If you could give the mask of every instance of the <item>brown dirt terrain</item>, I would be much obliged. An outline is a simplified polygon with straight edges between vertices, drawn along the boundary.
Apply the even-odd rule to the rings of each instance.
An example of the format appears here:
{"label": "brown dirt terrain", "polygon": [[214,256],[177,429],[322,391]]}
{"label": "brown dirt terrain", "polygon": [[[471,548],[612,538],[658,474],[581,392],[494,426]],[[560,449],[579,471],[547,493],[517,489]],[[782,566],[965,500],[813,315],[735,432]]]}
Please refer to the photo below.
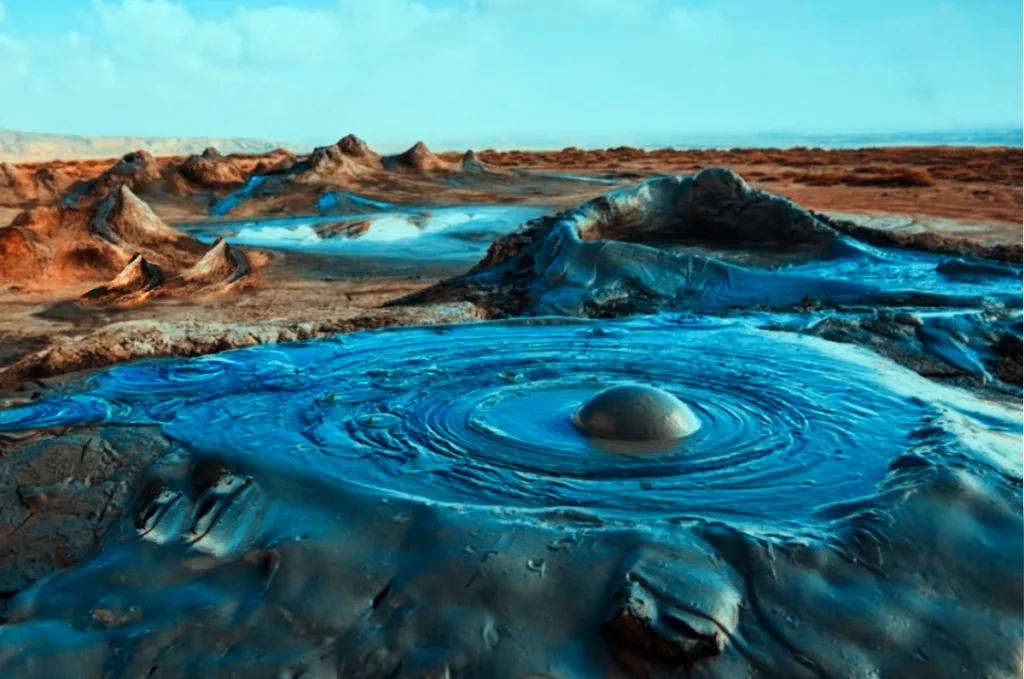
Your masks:
{"label": "brown dirt terrain", "polygon": [[[502,189],[512,171],[569,173],[603,177],[627,183],[658,174],[692,174],[707,166],[729,166],[749,182],[815,210],[930,216],[977,222],[995,222],[1020,227],[1022,207],[1022,151],[1011,147],[904,147],[824,150],[820,149],[645,150],[628,147],[600,150],[564,149],[560,151],[481,151],[468,155],[457,153],[434,154],[421,143],[388,159],[415,175],[454,173],[483,165],[494,174],[477,189],[455,189],[431,180],[417,182],[397,172],[377,172],[383,159],[351,135],[318,154],[346,159],[350,168],[370,170],[352,185],[369,189],[372,196],[396,201],[426,199],[440,191],[441,198],[504,202],[531,202],[548,192],[570,198],[585,192],[578,186],[531,186],[521,177],[507,194]],[[114,172],[120,161],[114,159],[4,164],[0,170],[0,207],[10,211],[52,202],[72,188]],[[221,155],[210,149],[200,156],[153,157],[148,154],[134,154],[156,164],[159,177],[189,176],[195,184],[217,191],[240,186],[248,176],[295,164],[303,158],[283,151],[259,155]],[[173,220],[174,211],[202,215],[197,206],[187,210],[174,195],[144,196],[162,217]],[[1020,228],[1006,228],[1005,237],[1019,236]]]}
{"label": "brown dirt terrain", "polygon": [[[624,147],[613,149],[586,151],[570,148],[552,152],[484,151],[477,153],[481,160],[494,166],[610,174],[640,178],[654,174],[692,174],[707,166],[724,166],[733,169],[753,185],[784,196],[811,209],[936,216],[971,221],[993,220],[1019,226],[1021,221],[1022,149],[961,147],[886,147],[855,149],[816,149],[646,150]],[[1006,236],[1013,236],[1014,230],[1008,229]]]}

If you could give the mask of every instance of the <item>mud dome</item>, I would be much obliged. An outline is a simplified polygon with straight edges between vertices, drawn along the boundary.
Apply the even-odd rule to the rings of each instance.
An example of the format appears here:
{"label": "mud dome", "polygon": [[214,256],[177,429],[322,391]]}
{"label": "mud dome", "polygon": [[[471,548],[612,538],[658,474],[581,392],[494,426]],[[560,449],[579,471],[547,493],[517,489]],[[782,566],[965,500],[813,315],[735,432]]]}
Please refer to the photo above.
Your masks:
{"label": "mud dome", "polygon": [[[118,368],[94,378],[86,392],[0,413],[0,428],[39,427],[85,423],[162,424],[167,435],[191,448],[246,461],[257,451],[258,464],[302,472],[312,470],[329,479],[436,501],[540,508],[555,506],[599,508],[613,515],[678,515],[738,517],[764,525],[807,520],[835,497],[852,498],[871,492],[893,458],[906,451],[917,431],[984,405],[959,405],[964,398],[854,349],[729,323],[679,318],[602,324],[513,322],[357,334],[323,342],[239,351],[185,362],[158,362]],[[690,405],[697,430],[655,460],[606,454],[571,424],[579,407],[610,385],[633,380],[661,389]],[[1002,446],[999,435],[985,436],[974,427],[951,429],[964,434],[964,445]],[[660,362],[650,362],[650,347],[659,346]],[[1014,430],[1013,417],[998,429]]]}
{"label": "mud dome", "polygon": [[593,441],[604,442],[609,449],[627,453],[631,450],[657,452],[691,435],[700,428],[700,421],[688,406],[673,395],[661,389],[644,385],[616,385],[599,392],[582,404],[572,418],[576,427]]}

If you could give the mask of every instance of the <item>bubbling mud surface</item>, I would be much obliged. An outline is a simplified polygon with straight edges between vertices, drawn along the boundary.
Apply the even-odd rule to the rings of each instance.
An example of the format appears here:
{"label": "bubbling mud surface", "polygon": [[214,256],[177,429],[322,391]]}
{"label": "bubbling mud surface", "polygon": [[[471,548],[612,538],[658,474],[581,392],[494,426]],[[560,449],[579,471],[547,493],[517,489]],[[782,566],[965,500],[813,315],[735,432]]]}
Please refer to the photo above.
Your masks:
{"label": "bubbling mud surface", "polygon": [[634,452],[661,452],[700,429],[700,420],[687,405],[669,392],[650,386],[624,384],[610,387],[599,392],[582,404],[573,417],[573,424],[592,440],[603,443],[605,448],[625,453]]}
{"label": "bubbling mud surface", "polygon": [[[436,501],[531,509],[577,506],[624,518],[668,515],[731,518],[764,526],[807,522],[826,504],[870,494],[893,459],[907,452],[920,432],[940,425],[972,447],[1003,449],[1020,427],[1019,417],[941,387],[859,349],[805,337],[759,330],[741,323],[677,316],[618,322],[510,322],[361,333],[319,342],[243,350],[186,361],[159,361],[117,368],[93,377],[83,391],[0,412],[0,430],[87,423],[160,424],[167,435],[191,448],[386,492]],[[627,381],[657,388],[688,405],[699,427],[656,457],[613,454],[586,437],[572,422],[579,409],[605,388]]]}

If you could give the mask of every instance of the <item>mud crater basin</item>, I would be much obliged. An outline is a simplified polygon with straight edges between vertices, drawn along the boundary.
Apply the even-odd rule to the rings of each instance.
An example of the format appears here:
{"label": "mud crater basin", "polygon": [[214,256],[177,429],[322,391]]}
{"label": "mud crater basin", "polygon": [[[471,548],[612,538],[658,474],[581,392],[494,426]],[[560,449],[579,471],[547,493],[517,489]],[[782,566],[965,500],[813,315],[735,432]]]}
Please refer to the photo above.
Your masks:
{"label": "mud crater basin", "polygon": [[[519,321],[363,332],[320,341],[240,350],[189,360],[164,360],[128,365],[97,374],[72,392],[0,412],[0,431],[95,422],[160,424],[166,434],[194,450],[344,484],[435,501],[512,508],[585,507],[608,515],[732,517],[764,523],[804,521],[823,505],[871,493],[892,462],[937,430],[965,445],[1019,457],[1020,414],[938,385],[863,350],[810,337],[765,331],[742,322],[667,315],[616,322]],[[646,417],[604,428],[598,415],[622,404],[608,385],[646,384],[644,395],[660,405]],[[658,443],[658,456],[612,454],[594,442],[634,436]],[[594,435],[582,436],[574,416]]]}

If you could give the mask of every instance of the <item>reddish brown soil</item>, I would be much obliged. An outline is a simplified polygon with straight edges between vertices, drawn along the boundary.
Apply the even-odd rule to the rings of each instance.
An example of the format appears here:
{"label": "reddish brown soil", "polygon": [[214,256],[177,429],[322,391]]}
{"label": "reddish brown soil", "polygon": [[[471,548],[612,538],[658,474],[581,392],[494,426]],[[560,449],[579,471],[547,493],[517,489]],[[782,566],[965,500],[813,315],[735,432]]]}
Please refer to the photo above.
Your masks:
{"label": "reddish brown soil", "polygon": [[[693,173],[707,166],[729,166],[752,184],[790,198],[812,209],[938,216],[967,221],[997,221],[1020,226],[1022,219],[1022,178],[1024,174],[1024,154],[1017,148],[933,147],[904,147],[826,150],[822,149],[643,150],[627,147],[599,150],[582,150],[569,147],[560,151],[480,151],[475,157],[494,168],[606,175],[627,181],[664,173]],[[118,159],[32,162],[11,165],[29,176],[59,177],[58,186],[68,187],[97,178]],[[440,188],[433,182],[415,182],[391,175],[372,178],[365,188],[377,187],[376,195],[414,198]],[[287,154],[223,156],[242,175],[267,170]],[[480,186],[471,195],[458,197],[505,202],[531,201],[531,191],[525,190],[518,196]],[[0,186],[0,207],[12,210],[48,202],[45,196],[29,201],[11,200]],[[185,166],[189,156],[159,157],[161,165]],[[462,153],[444,153],[433,156],[454,167],[462,157]],[[0,225],[13,216],[0,208]],[[162,217],[173,219],[156,206]]]}

